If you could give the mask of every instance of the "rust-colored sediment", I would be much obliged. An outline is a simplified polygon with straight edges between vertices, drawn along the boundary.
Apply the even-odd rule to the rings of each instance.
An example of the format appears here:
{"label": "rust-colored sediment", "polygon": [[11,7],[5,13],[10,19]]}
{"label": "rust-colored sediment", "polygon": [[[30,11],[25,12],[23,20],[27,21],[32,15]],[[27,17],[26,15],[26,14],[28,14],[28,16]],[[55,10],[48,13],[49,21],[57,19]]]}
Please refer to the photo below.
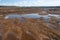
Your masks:
{"label": "rust-colored sediment", "polygon": [[15,21],[16,24],[14,24],[14,19],[0,20],[0,28],[1,28],[0,32],[1,36],[0,35],[0,40],[60,40],[60,32],[48,26],[47,24],[40,20],[35,19],[31,19],[27,18],[26,17],[25,22],[20,22],[17,18]]}

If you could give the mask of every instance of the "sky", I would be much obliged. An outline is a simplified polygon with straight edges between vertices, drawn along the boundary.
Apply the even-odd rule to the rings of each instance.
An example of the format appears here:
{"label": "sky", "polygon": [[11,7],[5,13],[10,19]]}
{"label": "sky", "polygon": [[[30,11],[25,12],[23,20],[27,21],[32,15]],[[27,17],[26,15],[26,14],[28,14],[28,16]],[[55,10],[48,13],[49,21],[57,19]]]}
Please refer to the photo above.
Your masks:
{"label": "sky", "polygon": [[60,6],[60,0],[0,0],[0,5],[13,6]]}

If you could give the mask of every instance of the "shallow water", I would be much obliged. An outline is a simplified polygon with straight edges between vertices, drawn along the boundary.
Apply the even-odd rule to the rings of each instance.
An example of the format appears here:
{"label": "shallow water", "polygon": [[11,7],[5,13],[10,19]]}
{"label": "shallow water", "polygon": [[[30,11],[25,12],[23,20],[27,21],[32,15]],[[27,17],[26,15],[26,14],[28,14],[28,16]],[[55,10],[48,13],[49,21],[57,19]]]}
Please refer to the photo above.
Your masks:
{"label": "shallow water", "polygon": [[58,18],[60,18],[60,15],[56,14],[47,14],[50,16],[54,16]]}
{"label": "shallow water", "polygon": [[41,16],[37,14],[20,14],[22,15],[14,14],[8,14],[10,15],[6,15],[5,18],[5,19],[14,18],[20,18],[18,19],[23,18],[40,18]]}
{"label": "shallow water", "polygon": [[6,19],[14,18],[12,19],[18,18],[16,19],[24,20],[24,18],[34,18],[32,19],[37,18],[41,18],[42,17],[46,20],[52,16],[54,16],[58,18],[60,18],[60,15],[52,14],[45,15],[33,14],[8,14],[10,15],[6,15],[5,18]]}

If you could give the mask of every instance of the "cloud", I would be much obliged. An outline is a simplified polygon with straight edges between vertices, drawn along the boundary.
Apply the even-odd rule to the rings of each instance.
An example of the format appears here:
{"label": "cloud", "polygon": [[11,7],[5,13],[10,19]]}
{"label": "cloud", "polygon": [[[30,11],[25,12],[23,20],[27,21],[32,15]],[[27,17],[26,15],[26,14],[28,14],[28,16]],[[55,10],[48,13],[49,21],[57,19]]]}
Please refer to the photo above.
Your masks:
{"label": "cloud", "polygon": [[0,4],[1,5],[6,5],[19,6],[60,6],[60,0],[19,0],[16,2],[12,2],[14,3],[8,2]]}
{"label": "cloud", "polygon": [[44,5],[49,6],[60,6],[60,0],[51,0],[53,1],[49,1]]}
{"label": "cloud", "polygon": [[26,2],[25,0],[21,2],[15,3],[15,5],[22,6],[60,6],[60,0],[39,0],[27,1]]}
{"label": "cloud", "polygon": [[29,0],[25,1],[25,0],[24,1],[16,3],[14,3],[14,5],[21,6],[40,6],[44,5],[44,2],[46,1],[42,0],[35,0],[31,1],[33,0],[27,1]]}

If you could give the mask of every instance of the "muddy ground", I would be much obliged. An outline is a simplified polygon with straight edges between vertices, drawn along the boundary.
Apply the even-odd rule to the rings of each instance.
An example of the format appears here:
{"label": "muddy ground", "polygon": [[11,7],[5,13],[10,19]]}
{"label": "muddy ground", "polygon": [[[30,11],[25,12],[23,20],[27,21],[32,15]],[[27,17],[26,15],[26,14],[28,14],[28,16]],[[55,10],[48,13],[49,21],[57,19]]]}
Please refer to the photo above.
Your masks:
{"label": "muddy ground", "polygon": [[[8,14],[16,14],[29,13],[29,14],[34,13],[38,13],[39,15],[43,15],[41,14],[45,15],[53,13],[52,9],[53,10],[52,8],[51,10],[39,8],[36,9],[32,8],[26,9],[26,10],[22,8],[23,9],[16,9],[15,11],[13,10],[12,10],[9,8],[10,9],[4,8],[2,9],[4,10],[0,9],[0,14],[1,12],[0,17],[0,40],[60,40],[60,18],[58,18],[54,16],[52,16],[48,19],[47,20],[42,17],[40,18],[35,19],[29,18],[24,18],[24,19],[23,23],[21,20],[17,19],[4,19],[4,17]],[[54,10],[54,12],[59,14],[60,10],[59,12],[55,12],[58,10]],[[16,10],[17,10],[19,11],[16,12]],[[44,11],[39,11],[42,10]],[[7,11],[5,10],[7,9]],[[38,9],[38,10],[37,11],[37,9]],[[9,10],[10,10],[10,11],[9,12]],[[22,10],[22,11],[21,12],[21,10]],[[49,12],[48,13],[48,11],[49,11]],[[52,12],[51,13],[51,11],[52,11]]]}

